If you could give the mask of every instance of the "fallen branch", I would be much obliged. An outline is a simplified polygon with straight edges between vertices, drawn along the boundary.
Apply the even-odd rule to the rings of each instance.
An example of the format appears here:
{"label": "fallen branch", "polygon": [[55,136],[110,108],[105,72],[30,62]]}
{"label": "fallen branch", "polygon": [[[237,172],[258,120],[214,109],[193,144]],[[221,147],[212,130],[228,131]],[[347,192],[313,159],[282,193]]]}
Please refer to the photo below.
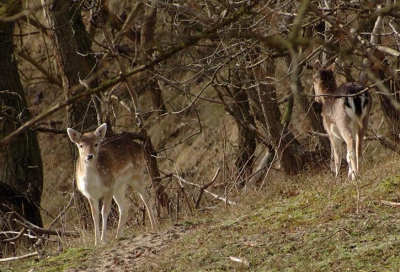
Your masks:
{"label": "fallen branch", "polygon": [[[14,237],[6,239],[0,240],[0,243],[8,243],[13,242],[20,239],[21,237],[22,236],[23,236],[27,229],[26,228],[22,228],[20,232]],[[1,235],[3,233],[1,232],[0,232]]]}
{"label": "fallen branch", "polygon": [[37,226],[28,221],[16,212],[13,212],[14,214],[17,218],[14,219],[14,221],[23,227],[28,229],[37,234],[54,235],[60,236],[65,235],[76,237],[78,236],[78,233],[73,231],[62,231],[46,229]]}
{"label": "fallen branch", "polygon": [[[223,201],[228,204],[232,205],[236,205],[236,203],[228,200],[229,199],[220,196],[205,189],[204,188],[204,192],[208,193],[209,194],[214,197],[214,199],[220,200]],[[187,181],[181,177],[175,174],[172,175],[180,180],[178,181],[180,181],[186,184],[197,187],[201,189],[203,187],[199,185],[191,182]]]}
{"label": "fallen branch", "polygon": [[61,236],[65,235],[69,236],[78,237],[78,233],[73,231],[66,231],[50,230],[41,228],[29,222],[24,220],[24,221],[18,219],[14,219],[15,222],[23,227],[27,228],[28,229],[37,234],[46,235],[54,235]]}
{"label": "fallen branch", "polygon": [[382,145],[387,148],[397,153],[400,153],[400,149],[399,147],[395,142],[390,139],[383,136],[378,137],[378,138],[381,144]]}
{"label": "fallen branch", "polygon": [[399,202],[395,202],[383,200],[381,200],[381,203],[387,205],[394,207],[400,207],[400,203]]}
{"label": "fallen branch", "polygon": [[231,261],[238,263],[240,263],[246,266],[249,266],[250,265],[248,261],[244,258],[240,258],[232,256],[229,257]]}
{"label": "fallen branch", "polygon": [[3,262],[7,262],[20,260],[26,258],[27,258],[38,255],[38,253],[36,252],[32,252],[34,253],[30,253],[25,255],[13,257],[5,258],[0,259],[0,263]]}

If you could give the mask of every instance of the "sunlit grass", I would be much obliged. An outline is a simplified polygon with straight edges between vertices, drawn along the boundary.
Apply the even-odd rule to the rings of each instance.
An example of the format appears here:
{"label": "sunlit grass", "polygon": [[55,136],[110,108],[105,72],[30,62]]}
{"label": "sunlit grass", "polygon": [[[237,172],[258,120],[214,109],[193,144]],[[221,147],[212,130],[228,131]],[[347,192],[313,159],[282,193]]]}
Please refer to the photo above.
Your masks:
{"label": "sunlit grass", "polygon": [[[137,264],[132,271],[147,271],[155,268],[159,271],[350,271],[397,271],[400,264],[400,258],[396,252],[400,244],[400,220],[396,208],[382,204],[381,200],[400,201],[400,182],[398,157],[389,152],[383,151],[373,160],[368,158],[364,165],[363,175],[356,181],[347,180],[345,169],[339,180],[330,173],[322,171],[316,174],[305,173],[294,177],[276,177],[267,181],[262,189],[238,190],[232,193],[236,205],[227,206],[222,202],[209,202],[213,209],[202,209],[192,214],[187,214],[177,222],[165,220],[162,225],[164,229],[178,225],[186,229],[186,235],[172,241],[154,256],[144,256],[144,261]],[[82,244],[90,244],[92,236],[84,233],[85,238],[80,237],[76,242],[70,240],[66,242],[65,250],[57,256],[46,258],[38,262],[26,260],[10,266],[15,271],[35,268],[41,271],[63,271],[68,268],[82,270],[89,266],[99,252],[119,250],[116,243],[100,248],[82,247]],[[144,231],[138,227],[137,231]],[[2,267],[2,271],[9,271]]]}

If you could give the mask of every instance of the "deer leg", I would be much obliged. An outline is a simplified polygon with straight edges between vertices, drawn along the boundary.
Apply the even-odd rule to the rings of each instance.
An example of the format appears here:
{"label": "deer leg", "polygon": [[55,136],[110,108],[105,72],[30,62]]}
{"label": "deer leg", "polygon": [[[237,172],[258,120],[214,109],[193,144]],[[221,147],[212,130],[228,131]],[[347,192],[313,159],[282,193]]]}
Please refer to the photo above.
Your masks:
{"label": "deer leg", "polygon": [[112,190],[111,193],[107,193],[103,198],[102,217],[102,228],[101,241],[105,242],[106,240],[107,222],[108,216],[111,210],[112,198]]}
{"label": "deer leg", "polygon": [[349,170],[348,175],[351,176],[352,180],[354,180],[357,174],[358,169],[357,166],[357,159],[356,142],[354,138],[352,137],[351,137],[346,141],[347,147],[347,156],[346,156],[349,167]]}
{"label": "deer leg", "polygon": [[358,133],[356,136],[356,162],[357,172],[359,172],[361,167],[362,159],[362,145],[363,135],[360,134],[362,133]]}
{"label": "deer leg", "polygon": [[97,199],[88,198],[89,204],[90,204],[93,221],[95,230],[95,245],[98,245],[99,243],[100,232],[99,229],[99,200]]}
{"label": "deer leg", "polygon": [[145,204],[151,224],[153,230],[157,230],[158,229],[158,225],[153,212],[151,205],[151,201],[150,196],[146,190],[144,181],[140,182],[142,183],[135,183],[133,184],[133,188],[139,193],[142,199]]}
{"label": "deer leg", "polygon": [[119,219],[117,231],[116,238],[119,238],[123,236],[128,214],[128,206],[125,195],[125,186],[120,186],[114,193],[114,199],[118,206],[119,210]]}
{"label": "deer leg", "polygon": [[330,135],[330,139],[331,143],[334,153],[335,171],[336,177],[338,177],[340,169],[342,158],[342,139],[333,135]]}
{"label": "deer leg", "polygon": [[362,144],[367,130],[368,124],[368,118],[365,118],[363,121],[362,126],[357,134],[356,143],[356,148],[357,166],[358,172],[362,171],[361,170],[362,162]]}

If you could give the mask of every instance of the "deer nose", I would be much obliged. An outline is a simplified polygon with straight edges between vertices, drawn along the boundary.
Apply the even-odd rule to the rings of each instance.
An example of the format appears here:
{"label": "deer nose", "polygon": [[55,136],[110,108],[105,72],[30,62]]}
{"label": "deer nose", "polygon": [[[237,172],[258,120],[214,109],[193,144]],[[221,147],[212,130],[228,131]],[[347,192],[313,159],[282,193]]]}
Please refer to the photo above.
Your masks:
{"label": "deer nose", "polygon": [[94,155],[92,154],[88,154],[87,156],[87,160],[89,160],[93,159]]}

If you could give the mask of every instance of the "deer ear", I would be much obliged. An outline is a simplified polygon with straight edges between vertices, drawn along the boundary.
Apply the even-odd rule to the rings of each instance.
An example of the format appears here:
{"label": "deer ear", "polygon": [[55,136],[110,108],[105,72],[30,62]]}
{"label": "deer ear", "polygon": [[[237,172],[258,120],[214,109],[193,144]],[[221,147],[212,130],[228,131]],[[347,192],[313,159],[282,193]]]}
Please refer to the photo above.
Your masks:
{"label": "deer ear", "polygon": [[316,60],[313,67],[313,70],[316,71],[321,69],[321,62],[318,60]]}
{"label": "deer ear", "polygon": [[73,143],[77,143],[81,137],[81,134],[77,131],[71,128],[67,128],[67,133],[70,139]]}
{"label": "deer ear", "polygon": [[335,71],[336,63],[336,59],[331,65],[327,67],[327,70],[331,70],[333,73]]}
{"label": "deer ear", "polygon": [[108,124],[104,123],[98,127],[95,132],[96,137],[100,140],[101,140],[105,137],[107,130],[107,125]]}

